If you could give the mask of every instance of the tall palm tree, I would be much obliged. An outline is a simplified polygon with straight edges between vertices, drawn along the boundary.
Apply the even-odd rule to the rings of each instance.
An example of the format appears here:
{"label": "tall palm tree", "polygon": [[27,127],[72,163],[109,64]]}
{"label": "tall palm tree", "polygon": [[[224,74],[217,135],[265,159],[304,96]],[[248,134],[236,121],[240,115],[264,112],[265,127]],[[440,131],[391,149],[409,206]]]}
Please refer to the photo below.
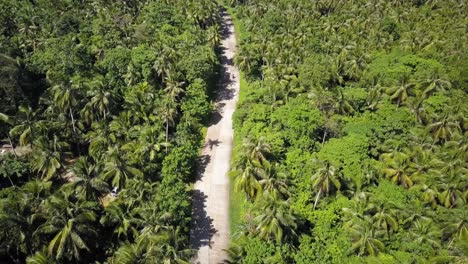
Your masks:
{"label": "tall palm tree", "polygon": [[272,195],[266,195],[261,201],[258,206],[260,214],[255,219],[257,226],[256,230],[260,238],[271,241],[273,240],[280,243],[292,238],[296,235],[295,229],[297,228],[296,219],[293,215],[288,202],[283,200],[274,194]]}
{"label": "tall palm tree", "polygon": [[413,225],[408,234],[408,239],[415,242],[419,244],[424,244],[426,243],[436,248],[440,247],[441,239],[441,232],[437,226],[429,219],[423,219],[419,220],[413,221]]}
{"label": "tall palm tree", "polygon": [[234,191],[239,192],[244,192],[250,201],[256,200],[261,192],[261,186],[259,182],[259,178],[258,174],[262,169],[260,165],[254,161],[248,161],[244,168],[236,170],[231,172],[231,174],[235,179]]}
{"label": "tall palm tree", "polygon": [[452,86],[450,82],[442,78],[438,72],[434,72],[425,80],[422,84],[425,88],[423,92],[424,96],[427,97],[431,95],[434,91],[445,91],[451,88]]}
{"label": "tall palm tree", "polygon": [[22,105],[18,107],[18,112],[19,116],[18,119],[22,120],[21,123],[13,127],[10,132],[11,136],[20,135],[19,140],[20,145],[24,146],[29,144],[33,145],[33,142],[35,138],[35,135],[38,123],[34,122],[35,114],[30,106]]}
{"label": "tall palm tree", "polygon": [[34,218],[35,206],[37,205],[34,200],[37,197],[31,197],[22,191],[18,196],[0,199],[0,221],[7,226],[19,232],[17,235],[18,239],[11,237],[11,242],[6,250],[7,255],[12,250],[18,254],[20,252],[24,254],[30,254],[33,247],[33,240],[32,235],[34,231],[34,225],[35,227]]}
{"label": "tall palm tree", "polygon": [[115,102],[115,96],[112,92],[112,90],[105,86],[104,82],[100,79],[97,79],[86,85],[90,87],[87,93],[87,96],[91,97],[89,101],[80,112],[80,115],[87,120],[88,123],[90,123],[98,118],[102,118],[103,120],[107,120],[107,116],[109,115],[111,107]]}
{"label": "tall palm tree", "polygon": [[36,171],[41,172],[41,178],[45,181],[49,180],[58,174],[59,170],[63,167],[63,156],[70,153],[66,151],[69,147],[67,143],[59,141],[58,137],[55,134],[51,142],[48,138],[42,137],[38,138],[35,142],[36,147],[32,154],[32,168]]}
{"label": "tall palm tree", "polygon": [[335,107],[340,114],[353,114],[355,110],[348,100],[345,97],[341,88],[337,88],[336,93],[335,99],[336,102]]}
{"label": "tall palm tree", "polygon": [[346,224],[346,229],[350,234],[352,238],[352,244],[351,251],[358,251],[358,256],[369,254],[370,255],[376,255],[380,252],[384,251],[385,247],[383,242],[380,241],[380,232],[375,230],[373,227],[372,221],[368,216],[363,220],[351,222]]}
{"label": "tall palm tree", "polygon": [[124,186],[127,179],[133,176],[139,177],[143,177],[143,173],[137,168],[133,167],[128,164],[123,156],[123,154],[118,147],[110,147],[107,152],[104,167],[102,172],[101,177],[105,180],[111,179],[112,186],[121,188]]}
{"label": "tall palm tree", "polygon": [[267,142],[265,137],[262,136],[256,139],[246,138],[245,138],[242,145],[243,150],[244,154],[247,158],[247,159],[254,160],[258,161],[261,164],[267,166],[269,163],[268,159],[271,154],[271,147]]}
{"label": "tall palm tree", "polygon": [[453,117],[446,114],[441,118],[436,118],[439,120],[428,125],[428,128],[431,133],[433,137],[436,141],[444,141],[450,140],[455,131],[459,131],[461,126],[450,117]]}
{"label": "tall palm tree", "polygon": [[54,236],[48,245],[47,252],[57,260],[65,258],[69,260],[80,260],[80,255],[82,250],[90,250],[84,239],[92,237],[97,235],[95,229],[91,227],[97,218],[94,212],[77,204],[70,203],[70,195],[62,190],[48,199],[42,206],[44,223],[38,227],[35,234],[52,234]]}
{"label": "tall palm tree", "polygon": [[168,152],[169,138],[169,128],[175,124],[175,119],[177,114],[176,110],[172,104],[172,103],[165,102],[163,107],[160,108],[159,113],[162,120],[165,125],[166,149],[166,153]]}
{"label": "tall palm tree", "polygon": [[70,83],[64,84],[56,85],[51,88],[51,91],[53,95],[53,99],[56,106],[59,110],[63,111],[63,113],[67,114],[67,111],[70,117],[73,131],[75,133],[77,132],[75,122],[73,110],[78,102],[78,95],[81,88],[81,84],[76,84],[72,81],[68,82]]}
{"label": "tall palm tree", "polygon": [[396,213],[395,206],[392,202],[387,203],[383,203],[383,202],[379,200],[372,203],[366,209],[375,212],[372,218],[374,226],[377,228],[383,229],[387,235],[389,239],[391,232],[396,232],[398,229],[398,220],[396,217]]}
{"label": "tall palm tree", "polygon": [[97,177],[96,169],[95,165],[90,163],[86,157],[79,157],[75,163],[72,168],[72,170],[75,174],[73,181],[67,185],[73,186],[76,193],[85,200],[91,201],[96,200],[103,194],[111,192],[110,191],[109,185],[105,182]]}
{"label": "tall palm tree", "polygon": [[[179,227],[168,226],[168,227],[163,229],[160,233],[156,235],[154,242],[157,243],[149,243],[146,248],[147,253],[146,254],[147,259],[152,260],[155,262],[160,261],[164,263],[171,264],[189,264],[190,259],[194,251],[194,250],[187,247],[187,240],[181,233],[181,228]],[[138,237],[137,241],[139,242],[142,240]],[[147,241],[147,240],[142,233],[142,237]],[[153,239],[149,239],[150,242]]]}
{"label": "tall palm tree", "polygon": [[208,28],[207,32],[208,31],[207,35],[208,37],[208,41],[213,49],[214,49],[219,46],[220,42],[221,44],[221,39],[220,28],[218,24],[215,24],[209,28]]}
{"label": "tall palm tree", "polygon": [[124,202],[120,200],[112,202],[109,206],[105,207],[105,214],[101,217],[100,222],[101,224],[114,230],[113,232],[117,237],[119,239],[134,239],[139,236],[138,230],[145,222],[132,211],[132,207],[128,205]]}
{"label": "tall palm tree", "polygon": [[317,193],[314,204],[314,209],[315,209],[321,196],[329,193],[331,188],[331,184],[338,190],[342,187],[340,182],[338,173],[333,165],[331,165],[329,161],[317,161],[321,166],[311,178],[312,182],[312,188],[317,191]]}
{"label": "tall palm tree", "polygon": [[413,186],[413,180],[411,179],[412,173],[411,166],[411,162],[407,154],[400,152],[396,152],[394,158],[384,159],[385,164],[385,168],[383,170],[384,175],[390,179],[394,183],[399,184],[406,188]]}
{"label": "tall palm tree", "polygon": [[173,76],[169,74],[165,79],[165,86],[164,91],[171,101],[175,103],[179,99],[180,95],[184,92],[184,90],[182,86],[185,82],[180,82],[173,78]]}
{"label": "tall palm tree", "polygon": [[397,106],[399,106],[408,99],[410,94],[412,93],[412,89],[416,86],[415,85],[414,83],[410,82],[410,78],[409,74],[405,74],[400,78],[399,83],[398,85],[391,87],[386,90],[386,93],[389,94],[391,99],[397,103]]}
{"label": "tall palm tree", "polygon": [[268,166],[262,171],[261,171],[259,183],[261,187],[264,194],[276,195],[283,199],[287,199],[290,195],[288,188],[287,181],[284,173],[280,172],[277,164],[275,163],[270,166]]}
{"label": "tall palm tree", "polygon": [[[7,115],[2,113],[0,113],[0,125],[2,122],[4,123],[8,126],[13,124],[13,122],[11,118]],[[15,149],[15,145],[14,145],[9,132],[7,132],[5,133],[12,148],[14,156],[17,157],[17,154]]]}

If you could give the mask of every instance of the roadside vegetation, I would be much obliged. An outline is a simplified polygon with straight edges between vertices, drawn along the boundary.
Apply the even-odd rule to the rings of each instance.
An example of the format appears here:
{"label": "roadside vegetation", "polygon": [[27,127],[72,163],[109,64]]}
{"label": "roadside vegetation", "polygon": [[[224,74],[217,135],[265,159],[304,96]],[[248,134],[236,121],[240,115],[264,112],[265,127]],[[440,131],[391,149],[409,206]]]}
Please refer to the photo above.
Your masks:
{"label": "roadside vegetation", "polygon": [[218,6],[211,0],[121,1],[4,0],[0,2],[0,127],[1,150],[0,163],[0,262],[11,263],[187,263],[193,254],[188,244],[191,215],[190,188],[202,140],[202,132],[212,110],[209,96],[216,81],[219,61],[216,52],[220,40]]}
{"label": "roadside vegetation", "polygon": [[241,87],[241,98],[235,114],[235,146],[232,170],[234,197],[241,193],[245,202],[228,251],[231,263],[464,263],[468,261],[467,146],[468,115],[466,90],[468,83],[467,64],[466,3],[462,1],[408,1],[268,0],[252,1],[228,1],[241,28],[239,48],[235,61],[248,82]]}

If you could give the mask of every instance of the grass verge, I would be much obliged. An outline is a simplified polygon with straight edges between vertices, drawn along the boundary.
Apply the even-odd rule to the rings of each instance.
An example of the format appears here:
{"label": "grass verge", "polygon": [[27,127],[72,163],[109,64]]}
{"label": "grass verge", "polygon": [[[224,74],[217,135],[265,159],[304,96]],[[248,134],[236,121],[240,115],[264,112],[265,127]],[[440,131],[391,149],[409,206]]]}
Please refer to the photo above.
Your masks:
{"label": "grass verge", "polygon": [[[231,241],[233,235],[237,232],[242,221],[242,216],[244,215],[245,207],[245,198],[243,194],[234,191],[234,180],[232,176],[230,176],[230,206],[229,210],[230,216],[230,227]],[[236,16],[234,9],[227,4],[223,5],[231,17],[233,22],[235,33],[238,45],[242,36],[242,26],[237,17]],[[238,104],[243,101],[243,96],[245,93],[245,89],[248,89],[248,84],[244,77],[243,73],[241,71],[240,78],[240,89],[239,100]],[[234,150],[237,149],[234,145],[233,148],[233,152],[231,158],[235,156]],[[234,140],[234,144],[238,143],[240,140]],[[236,134],[234,129],[234,138],[236,138]]]}

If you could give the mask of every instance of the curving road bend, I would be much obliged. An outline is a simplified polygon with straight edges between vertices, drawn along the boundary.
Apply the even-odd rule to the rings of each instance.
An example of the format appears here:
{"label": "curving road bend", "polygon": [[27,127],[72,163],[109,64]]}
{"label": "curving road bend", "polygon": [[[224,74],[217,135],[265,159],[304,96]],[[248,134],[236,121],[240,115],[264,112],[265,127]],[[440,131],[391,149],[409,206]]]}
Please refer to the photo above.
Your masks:
{"label": "curving road bend", "polygon": [[192,213],[192,225],[190,235],[190,245],[198,252],[191,262],[203,264],[214,264],[223,263],[227,256],[225,250],[229,245],[229,180],[228,173],[230,166],[233,136],[232,117],[238,98],[240,85],[239,80],[239,72],[233,63],[233,58],[236,51],[236,40],[232,20],[224,9],[221,14],[223,21],[221,26],[222,34],[222,40],[221,44],[222,52],[221,62],[222,66],[221,78],[215,99],[217,112],[212,116],[211,124],[208,128],[200,160],[200,166],[193,192]]}

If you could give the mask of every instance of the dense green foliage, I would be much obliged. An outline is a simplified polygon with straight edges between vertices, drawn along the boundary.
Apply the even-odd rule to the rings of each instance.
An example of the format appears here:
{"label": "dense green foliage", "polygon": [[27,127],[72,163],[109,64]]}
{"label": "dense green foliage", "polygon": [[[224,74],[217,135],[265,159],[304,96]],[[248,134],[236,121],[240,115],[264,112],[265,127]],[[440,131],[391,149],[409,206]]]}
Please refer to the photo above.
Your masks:
{"label": "dense green foliage", "polygon": [[[2,144],[12,144],[16,149],[1,148],[9,153],[0,155],[0,263],[186,263],[193,253],[188,244],[191,208],[190,186],[201,142],[202,129],[212,109],[209,97],[216,77],[219,61],[216,53],[219,40],[219,21],[217,4],[210,0],[173,0],[159,1],[125,0],[86,0],[82,1],[62,0],[1,0],[0,5],[0,110],[0,129]],[[110,194],[113,187],[118,187],[117,198]]]}
{"label": "dense green foliage", "polygon": [[247,82],[241,88],[241,101],[235,114],[236,148],[232,174],[236,191],[245,194],[246,204],[229,252],[232,263],[466,263],[468,259],[468,187],[466,154],[468,121],[467,93],[468,65],[466,26],[468,22],[466,1],[426,1],[322,0],[230,1],[239,24],[240,49],[235,61],[242,71]]}

